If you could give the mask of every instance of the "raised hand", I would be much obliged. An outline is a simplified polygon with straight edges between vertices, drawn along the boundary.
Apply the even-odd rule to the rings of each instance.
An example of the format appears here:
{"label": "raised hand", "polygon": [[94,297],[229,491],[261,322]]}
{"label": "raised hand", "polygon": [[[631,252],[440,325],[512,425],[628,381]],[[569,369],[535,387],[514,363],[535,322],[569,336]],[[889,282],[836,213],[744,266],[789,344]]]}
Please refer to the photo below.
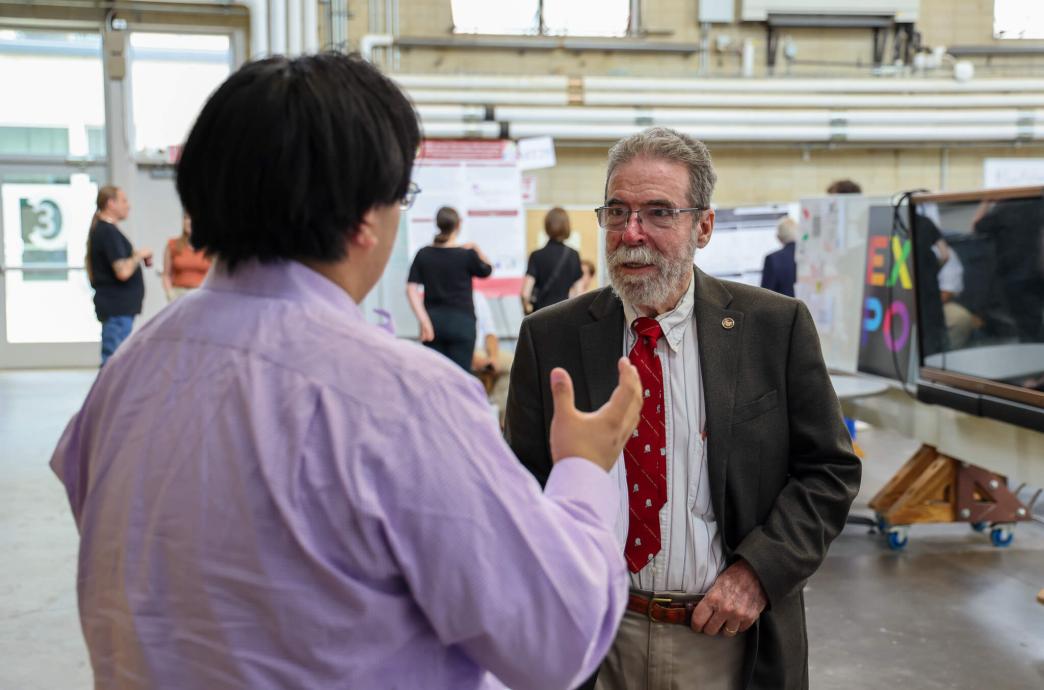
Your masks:
{"label": "raised hand", "polygon": [[554,412],[550,433],[550,445],[552,458],[554,462],[567,457],[580,457],[590,460],[607,471],[614,465],[624,446],[638,422],[642,404],[642,390],[637,370],[625,357],[618,361],[619,382],[611,397],[599,410],[589,413],[580,412],[575,407],[572,381],[567,372],[559,367],[551,371],[551,387],[554,404]]}

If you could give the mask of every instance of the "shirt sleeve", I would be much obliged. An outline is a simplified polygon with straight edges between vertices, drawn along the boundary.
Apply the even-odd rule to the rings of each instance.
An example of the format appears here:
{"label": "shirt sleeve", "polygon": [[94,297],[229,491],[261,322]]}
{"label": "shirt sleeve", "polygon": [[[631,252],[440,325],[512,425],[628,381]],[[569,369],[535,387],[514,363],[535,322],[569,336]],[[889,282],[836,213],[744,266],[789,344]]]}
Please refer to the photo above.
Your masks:
{"label": "shirt sleeve", "polygon": [[94,391],[98,384],[97,378],[86,396],[83,406],[69,421],[52,455],[49,465],[64,487],[74,520],[79,527],[88,483],[89,471],[87,464],[86,418],[88,414],[91,401],[94,397]]}
{"label": "shirt sleeve", "polygon": [[469,269],[473,275],[481,278],[488,277],[492,272],[492,266],[484,262],[474,250],[471,249],[469,259]]}
{"label": "shirt sleeve", "polygon": [[117,231],[107,225],[100,225],[96,230],[93,246],[100,257],[107,263],[111,265],[118,260],[128,258],[129,254],[126,253],[117,235]]}
{"label": "shirt sleeve", "polygon": [[627,588],[624,560],[612,531],[619,493],[609,474],[592,463],[579,458],[563,459],[552,470],[545,492],[511,454],[476,382],[432,385],[405,433],[398,436],[396,458],[375,459],[380,500],[372,508],[380,512],[389,546],[415,600],[443,645],[457,647],[513,690],[573,687],[593,672],[610,647],[626,604]]}
{"label": "shirt sleeve", "polygon": [[537,254],[537,250],[530,254],[528,260],[526,274],[533,277],[539,283],[539,264]]}
{"label": "shirt sleeve", "polygon": [[413,260],[410,267],[407,280],[408,283],[423,284],[423,279],[420,264],[420,253],[418,253]]}

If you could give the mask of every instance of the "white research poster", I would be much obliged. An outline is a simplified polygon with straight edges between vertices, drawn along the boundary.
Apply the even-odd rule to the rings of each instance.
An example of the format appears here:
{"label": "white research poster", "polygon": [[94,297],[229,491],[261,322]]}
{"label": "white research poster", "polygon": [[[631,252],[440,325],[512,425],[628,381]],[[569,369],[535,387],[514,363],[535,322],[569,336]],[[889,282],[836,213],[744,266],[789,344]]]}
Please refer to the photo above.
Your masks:
{"label": "white research poster", "polygon": [[422,190],[407,217],[409,257],[411,261],[419,249],[430,244],[437,231],[435,220],[438,209],[450,205],[460,213],[462,224],[460,243],[475,243],[493,263],[493,278],[521,278],[526,268],[524,216],[522,202],[522,182],[515,145],[509,141],[455,141],[429,140],[423,144],[414,169],[413,180]]}

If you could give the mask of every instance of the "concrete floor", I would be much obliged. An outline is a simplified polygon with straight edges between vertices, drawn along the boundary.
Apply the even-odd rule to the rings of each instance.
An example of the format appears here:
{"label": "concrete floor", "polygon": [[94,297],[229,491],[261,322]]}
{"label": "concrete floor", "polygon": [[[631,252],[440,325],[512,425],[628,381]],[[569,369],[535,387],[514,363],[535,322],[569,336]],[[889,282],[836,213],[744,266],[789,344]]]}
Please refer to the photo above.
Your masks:
{"label": "concrete floor", "polygon": [[[836,541],[825,564],[806,589],[812,689],[877,690],[881,688],[1027,690],[1044,688],[1044,607],[1035,603],[1036,592],[1044,586],[1044,525],[1024,523],[1018,527],[1013,545],[1005,550],[991,547],[987,538],[963,525],[922,525],[911,530],[909,546],[901,554],[890,551],[879,536],[868,536],[866,527],[850,526]],[[78,624],[74,591],[77,537],[61,487],[46,465],[65,423],[81,402],[93,379],[94,371],[50,371],[46,372],[0,372],[0,552],[5,555],[0,573],[0,690],[75,689],[91,687],[91,674]],[[867,454],[863,487],[854,512],[866,514],[866,501],[917,447],[916,443],[882,430],[867,430],[858,438]]]}

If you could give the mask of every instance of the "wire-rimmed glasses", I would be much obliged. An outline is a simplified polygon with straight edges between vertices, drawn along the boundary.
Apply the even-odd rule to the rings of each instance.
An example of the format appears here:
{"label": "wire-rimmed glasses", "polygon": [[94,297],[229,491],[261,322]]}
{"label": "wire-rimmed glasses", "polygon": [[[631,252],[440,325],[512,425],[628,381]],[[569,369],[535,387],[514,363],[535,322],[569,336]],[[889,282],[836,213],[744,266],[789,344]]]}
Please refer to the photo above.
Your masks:
{"label": "wire-rimmed glasses", "polygon": [[416,183],[411,181],[405,194],[400,201],[400,208],[404,211],[412,207],[417,197],[422,190]]}
{"label": "wire-rimmed glasses", "polygon": [[649,206],[633,209],[620,205],[607,205],[595,209],[599,226],[608,231],[623,231],[629,223],[632,214],[636,214],[639,224],[644,228],[652,228],[660,230],[667,230],[672,229],[676,226],[678,217],[681,213],[703,212],[708,207],[674,208],[663,206]]}

